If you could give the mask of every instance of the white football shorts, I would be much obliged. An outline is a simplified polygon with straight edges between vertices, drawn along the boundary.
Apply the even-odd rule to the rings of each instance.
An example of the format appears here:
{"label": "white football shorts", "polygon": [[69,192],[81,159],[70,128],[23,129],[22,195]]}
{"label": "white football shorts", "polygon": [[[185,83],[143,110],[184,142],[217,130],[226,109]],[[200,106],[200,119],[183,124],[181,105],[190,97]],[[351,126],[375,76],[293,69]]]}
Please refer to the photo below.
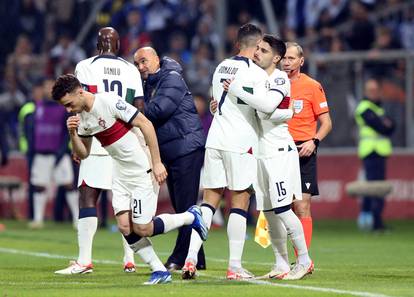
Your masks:
{"label": "white football shorts", "polygon": [[107,190],[111,190],[112,186],[112,169],[113,171],[112,158],[108,155],[89,155],[86,159],[82,160],[80,165],[78,181],[78,188],[82,185],[83,181],[90,187],[94,188]]}
{"label": "white football shorts", "polygon": [[144,173],[143,175],[132,178],[134,179],[129,180],[114,178],[112,188],[112,205],[116,216],[119,212],[131,210],[132,214],[131,215],[133,223],[138,224],[146,224],[150,222],[155,215],[157,207],[159,188],[158,184],[153,182],[152,173]]}
{"label": "white football shorts", "polygon": [[70,156],[68,154],[64,155],[57,165],[55,167],[55,161],[56,159],[54,155],[50,154],[45,155],[41,154],[36,154],[34,157],[33,164],[31,170],[31,183],[36,186],[48,186],[53,180],[56,185],[72,185],[74,178],[74,174]]}
{"label": "white football shorts", "polygon": [[254,186],[256,193],[257,210],[269,210],[291,204],[293,201],[293,196],[298,200],[302,200],[301,179],[298,153],[296,149],[288,151],[285,147],[283,151],[277,151],[271,158],[258,158],[258,175],[257,182]]}
{"label": "white football shorts", "polygon": [[256,182],[257,164],[255,157],[249,153],[238,153],[219,150],[210,148],[206,148],[204,163],[204,166],[202,170],[202,187],[205,189],[214,189],[227,187],[229,190],[242,191],[247,189]]}

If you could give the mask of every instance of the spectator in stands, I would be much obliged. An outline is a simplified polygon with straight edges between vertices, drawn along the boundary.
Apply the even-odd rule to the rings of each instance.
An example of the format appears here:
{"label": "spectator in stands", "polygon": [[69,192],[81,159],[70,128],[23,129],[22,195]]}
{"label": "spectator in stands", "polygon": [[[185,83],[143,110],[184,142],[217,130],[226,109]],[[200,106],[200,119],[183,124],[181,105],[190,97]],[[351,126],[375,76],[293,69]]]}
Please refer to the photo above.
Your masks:
{"label": "spectator in stands", "polygon": [[349,46],[352,50],[370,50],[375,40],[375,31],[374,24],[369,20],[368,15],[368,8],[364,4],[357,0],[353,0],[351,4],[351,20],[352,24],[347,34],[347,39]]}
{"label": "spectator in stands", "polygon": [[151,40],[149,34],[145,30],[145,26],[141,11],[141,9],[137,6],[130,6],[128,10],[126,18],[127,22],[127,26],[125,34],[121,34],[121,55],[125,57],[132,57],[136,50],[141,47],[145,46],[149,44]]}
{"label": "spectator in stands", "polygon": [[73,69],[76,64],[80,61],[86,58],[85,52],[76,43],[73,39],[70,32],[63,32],[59,37],[58,44],[51,49],[50,56],[50,61],[51,65],[54,70],[54,75],[57,76],[69,72],[69,70]]}
{"label": "spectator in stands", "polygon": [[186,69],[186,79],[189,85],[191,92],[195,93],[208,94],[211,84],[211,80],[215,69],[214,65],[215,65],[214,61],[210,59],[211,55],[209,46],[205,44],[200,44],[193,57]]}

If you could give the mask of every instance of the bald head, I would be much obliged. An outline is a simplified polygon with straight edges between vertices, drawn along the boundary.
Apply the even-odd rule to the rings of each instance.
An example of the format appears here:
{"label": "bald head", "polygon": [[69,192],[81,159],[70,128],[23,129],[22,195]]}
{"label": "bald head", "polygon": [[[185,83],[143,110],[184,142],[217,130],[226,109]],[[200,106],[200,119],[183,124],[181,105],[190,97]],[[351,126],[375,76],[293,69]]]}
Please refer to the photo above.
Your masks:
{"label": "bald head", "polygon": [[111,27],[105,27],[100,29],[98,33],[97,44],[97,48],[99,52],[100,55],[105,54],[112,54],[117,55],[119,51],[120,47],[120,40],[118,32],[113,28]]}
{"label": "bald head", "polygon": [[142,47],[135,52],[134,57],[134,64],[138,69],[141,75],[142,79],[147,79],[149,74],[153,74],[153,73],[157,72],[160,67],[160,61],[157,52],[151,47]]}

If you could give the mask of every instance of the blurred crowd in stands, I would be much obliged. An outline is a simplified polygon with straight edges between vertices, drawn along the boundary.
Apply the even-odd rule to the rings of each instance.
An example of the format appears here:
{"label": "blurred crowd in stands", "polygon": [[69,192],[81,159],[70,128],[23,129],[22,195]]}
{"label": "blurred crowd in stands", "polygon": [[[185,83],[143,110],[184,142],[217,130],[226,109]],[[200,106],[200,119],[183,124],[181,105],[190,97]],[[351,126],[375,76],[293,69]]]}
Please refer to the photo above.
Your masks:
{"label": "blurred crowd in stands", "polygon": [[[0,48],[0,122],[3,138],[2,147],[6,145],[17,150],[17,115],[21,106],[33,97],[33,87],[42,79],[73,71],[77,62],[95,53],[97,28],[109,25],[115,27],[121,34],[121,55],[131,61],[132,55],[139,46],[152,45],[161,55],[167,55],[180,62],[185,70],[185,77],[191,91],[205,102],[209,96],[211,77],[218,60],[234,54],[234,43],[238,27],[248,21],[266,25],[261,1],[239,0],[104,0],[98,14],[91,19],[91,12],[102,1],[82,0],[17,0],[1,2],[0,25],[2,40]],[[287,40],[294,40],[304,44],[307,52],[335,52],[359,50],[379,51],[393,49],[414,50],[414,4],[403,10],[401,6],[413,1],[392,0],[272,0],[280,35]],[[223,39],[225,52],[221,56],[218,50],[221,40],[218,34],[217,7],[224,4],[227,9],[227,25]],[[389,75],[394,76],[404,69],[404,65],[392,65]],[[372,71],[384,72],[384,65],[376,65]],[[404,94],[400,93],[396,100],[404,100]],[[83,33],[86,38],[76,41]]]}

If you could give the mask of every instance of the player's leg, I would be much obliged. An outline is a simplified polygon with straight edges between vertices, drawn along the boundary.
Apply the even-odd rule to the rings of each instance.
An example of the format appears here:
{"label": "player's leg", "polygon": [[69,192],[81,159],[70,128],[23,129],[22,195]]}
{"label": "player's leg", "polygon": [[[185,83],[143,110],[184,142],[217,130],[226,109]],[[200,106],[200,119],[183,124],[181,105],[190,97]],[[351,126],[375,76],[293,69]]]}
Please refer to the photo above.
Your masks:
{"label": "player's leg", "polygon": [[229,242],[229,264],[227,274],[227,279],[238,279],[251,278],[254,276],[242,267],[241,262],[244,247],[247,225],[247,211],[249,206],[252,187],[257,178],[257,161],[250,153],[241,154],[226,152],[224,154],[224,161],[228,183],[228,187],[231,192],[231,208],[227,226],[227,231]]}
{"label": "player's leg", "polygon": [[[197,263],[198,265],[198,257],[203,241],[200,236],[199,233],[192,229],[189,247],[184,266],[182,269],[182,279],[191,279],[195,278]],[[206,224],[207,228],[210,229],[212,221],[213,216],[215,211],[219,205],[221,198],[223,194],[224,188],[217,189],[204,189],[203,201],[200,207],[203,219]]]}
{"label": "player's leg", "polygon": [[319,194],[317,182],[317,168],[316,155],[314,154],[309,157],[300,157],[300,167],[302,187],[302,200],[295,200],[293,207],[295,213],[301,221],[303,228],[308,249],[309,251],[311,243],[313,230],[313,223],[311,213],[311,197]]}
{"label": "player's leg", "polygon": [[66,201],[72,214],[73,224],[74,227],[77,228],[78,219],[79,215],[79,197],[78,190],[74,188],[73,182],[74,176],[73,168],[69,154],[65,154],[56,166],[54,172],[54,179],[57,185],[61,185],[65,186],[66,192]]}
{"label": "player's leg", "polygon": [[[152,272],[150,279],[146,284],[166,283],[172,281],[171,275],[164,266],[159,258],[156,254],[153,248],[152,243],[147,237],[142,237],[135,233],[133,230],[131,218],[131,210],[123,210],[116,213],[116,218],[119,230],[125,239],[129,246],[135,253],[139,255],[143,262],[149,265]],[[118,208],[120,205],[118,203]]]}
{"label": "player's leg", "polygon": [[33,219],[29,224],[29,228],[36,229],[43,228],[44,220],[44,215],[47,202],[47,194],[46,189],[51,180],[54,163],[53,162],[53,155],[46,155],[36,154],[34,157],[32,169],[31,174],[31,182],[34,186],[33,201],[33,210],[34,214]]}
{"label": "player's leg", "polygon": [[[225,172],[222,151],[207,148],[205,152],[203,172],[202,187],[204,189],[203,194],[203,201],[200,207],[204,221],[209,229],[211,225],[213,216],[220,202],[224,189],[227,185],[227,178]],[[197,232],[193,230],[191,235],[189,248],[182,274],[183,279],[191,279],[195,277],[197,261],[197,256],[202,245],[202,240]]]}

